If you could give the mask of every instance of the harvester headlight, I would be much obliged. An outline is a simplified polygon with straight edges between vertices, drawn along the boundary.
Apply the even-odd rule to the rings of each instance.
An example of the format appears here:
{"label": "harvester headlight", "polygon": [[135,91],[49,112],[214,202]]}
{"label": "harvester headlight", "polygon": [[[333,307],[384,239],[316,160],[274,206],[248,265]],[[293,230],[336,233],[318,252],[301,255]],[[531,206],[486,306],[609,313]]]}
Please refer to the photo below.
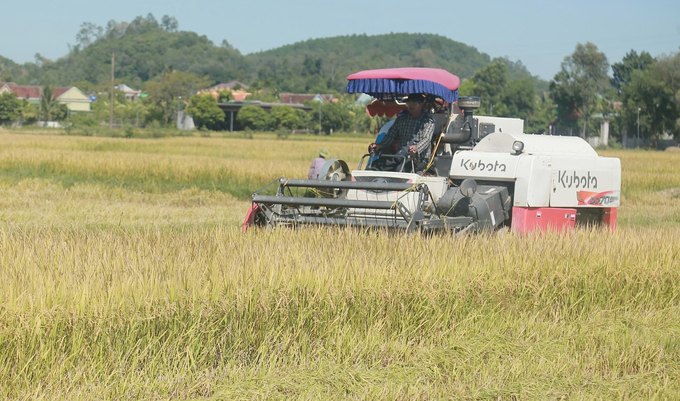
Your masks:
{"label": "harvester headlight", "polygon": [[513,151],[517,154],[520,154],[522,151],[524,147],[524,143],[521,141],[515,141],[512,146]]}

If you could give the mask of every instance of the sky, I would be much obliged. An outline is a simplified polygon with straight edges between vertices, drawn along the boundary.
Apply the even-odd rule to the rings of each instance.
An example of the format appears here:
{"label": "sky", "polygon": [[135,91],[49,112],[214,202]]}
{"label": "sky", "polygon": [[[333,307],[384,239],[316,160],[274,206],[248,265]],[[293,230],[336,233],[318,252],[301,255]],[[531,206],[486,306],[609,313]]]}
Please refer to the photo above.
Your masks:
{"label": "sky", "polygon": [[560,2],[548,0],[481,1],[349,0],[340,1],[274,0],[135,0],[119,0],[107,2],[88,0],[48,0],[14,1],[6,0],[0,9],[0,55],[19,63],[34,61],[36,53],[53,60],[68,54],[68,44],[76,44],[75,38],[82,22],[91,22],[105,27],[109,20],[129,22],[139,15],[151,13],[159,20],[166,14],[178,20],[180,30],[193,31],[206,36],[218,46],[224,38],[244,55],[310,39],[357,34],[376,35],[397,32],[438,34],[474,47],[492,57],[506,57],[514,61],[521,61],[533,75],[549,80],[557,73],[564,58],[572,53],[578,43],[592,42],[606,55],[610,64],[619,62],[629,50],[649,52],[653,57],[680,51],[680,0],[617,1],[601,0],[573,0]]}

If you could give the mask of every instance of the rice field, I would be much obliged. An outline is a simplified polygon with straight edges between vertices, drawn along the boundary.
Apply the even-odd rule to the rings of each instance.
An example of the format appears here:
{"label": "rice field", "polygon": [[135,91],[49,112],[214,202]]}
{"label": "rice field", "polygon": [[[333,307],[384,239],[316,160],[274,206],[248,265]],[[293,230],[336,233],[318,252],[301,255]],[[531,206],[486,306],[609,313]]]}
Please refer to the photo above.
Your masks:
{"label": "rice field", "polygon": [[0,132],[0,398],[29,400],[154,399],[485,399],[494,400],[555,399],[680,399],[680,194],[680,154],[638,150],[601,152],[622,159],[623,181],[619,228],[614,235],[597,229],[524,237],[507,234],[464,237],[404,235],[348,229],[260,230],[240,231],[250,193],[277,177],[304,178],[319,147],[355,166],[371,138],[292,136],[286,141],[267,134],[202,138],[122,139]]}

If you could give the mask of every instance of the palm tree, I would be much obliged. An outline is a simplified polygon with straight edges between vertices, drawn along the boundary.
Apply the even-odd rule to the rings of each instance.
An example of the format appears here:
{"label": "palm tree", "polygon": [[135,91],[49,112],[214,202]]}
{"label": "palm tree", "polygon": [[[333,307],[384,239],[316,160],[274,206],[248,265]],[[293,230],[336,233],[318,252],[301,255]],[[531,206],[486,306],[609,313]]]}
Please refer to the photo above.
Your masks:
{"label": "palm tree", "polygon": [[55,104],[54,97],[50,85],[43,87],[42,94],[40,100],[40,110],[44,113],[45,121],[50,121],[51,119]]}

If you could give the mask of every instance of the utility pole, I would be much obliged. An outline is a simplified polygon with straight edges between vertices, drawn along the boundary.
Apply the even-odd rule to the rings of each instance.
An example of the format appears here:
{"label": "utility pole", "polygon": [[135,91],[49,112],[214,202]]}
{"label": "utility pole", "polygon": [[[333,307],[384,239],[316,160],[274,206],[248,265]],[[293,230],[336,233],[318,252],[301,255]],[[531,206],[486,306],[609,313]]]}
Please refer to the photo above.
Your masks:
{"label": "utility pole", "polygon": [[182,97],[180,96],[178,96],[177,105],[177,113],[176,122],[177,128],[180,128],[180,114],[181,102],[180,104]]}
{"label": "utility pole", "polygon": [[113,124],[114,102],[114,67],[115,59],[114,52],[112,52],[111,59],[111,78],[110,99],[110,130],[114,129],[113,128]]}
{"label": "utility pole", "polygon": [[639,114],[642,108],[638,107],[637,110],[637,146],[635,147],[639,148],[640,136],[640,131]]}

